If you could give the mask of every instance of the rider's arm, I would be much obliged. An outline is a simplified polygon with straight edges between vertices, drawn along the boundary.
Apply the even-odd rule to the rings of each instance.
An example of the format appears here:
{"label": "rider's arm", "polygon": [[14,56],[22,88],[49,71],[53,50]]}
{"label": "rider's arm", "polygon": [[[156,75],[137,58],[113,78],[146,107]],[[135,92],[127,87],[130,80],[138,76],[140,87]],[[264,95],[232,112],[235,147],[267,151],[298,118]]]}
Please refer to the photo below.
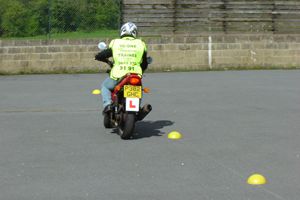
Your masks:
{"label": "rider's arm", "polygon": [[107,62],[107,59],[110,57],[112,57],[112,50],[113,49],[109,48],[107,49],[106,49],[100,52],[95,56],[95,60],[101,61],[103,62]]}
{"label": "rider's arm", "polygon": [[141,67],[143,72],[147,69],[148,65],[147,58],[147,51],[144,51],[143,57],[142,60]]}

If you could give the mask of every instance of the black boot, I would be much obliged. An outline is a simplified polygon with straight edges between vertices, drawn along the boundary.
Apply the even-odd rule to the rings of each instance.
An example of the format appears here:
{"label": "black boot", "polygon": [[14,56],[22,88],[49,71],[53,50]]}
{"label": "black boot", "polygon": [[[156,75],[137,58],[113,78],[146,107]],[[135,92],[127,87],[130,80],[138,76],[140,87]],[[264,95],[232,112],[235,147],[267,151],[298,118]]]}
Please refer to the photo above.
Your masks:
{"label": "black boot", "polygon": [[104,108],[102,114],[103,112],[103,116],[104,115],[110,112],[111,110],[111,105],[106,105],[108,106],[104,106],[106,107]]}

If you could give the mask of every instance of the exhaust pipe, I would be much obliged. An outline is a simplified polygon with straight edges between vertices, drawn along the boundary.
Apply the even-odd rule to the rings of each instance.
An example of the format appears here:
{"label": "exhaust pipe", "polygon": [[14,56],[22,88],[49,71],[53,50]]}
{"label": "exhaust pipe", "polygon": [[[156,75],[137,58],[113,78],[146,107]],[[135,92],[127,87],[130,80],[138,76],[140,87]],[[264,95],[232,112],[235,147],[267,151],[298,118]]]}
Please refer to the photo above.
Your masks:
{"label": "exhaust pipe", "polygon": [[137,117],[137,120],[140,121],[144,119],[151,111],[152,110],[152,106],[149,104],[145,104],[140,111]]}

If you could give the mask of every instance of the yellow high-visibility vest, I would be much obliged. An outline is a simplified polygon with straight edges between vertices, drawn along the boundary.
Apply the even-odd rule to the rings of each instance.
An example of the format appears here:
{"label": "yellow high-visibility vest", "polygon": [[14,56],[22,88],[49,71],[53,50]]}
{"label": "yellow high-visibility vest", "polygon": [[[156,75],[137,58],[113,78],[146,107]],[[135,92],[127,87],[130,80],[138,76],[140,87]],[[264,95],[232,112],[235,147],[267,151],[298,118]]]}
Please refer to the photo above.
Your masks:
{"label": "yellow high-visibility vest", "polygon": [[109,47],[110,48],[112,49],[114,65],[110,73],[110,78],[116,80],[124,76],[128,73],[136,73],[140,75],[142,75],[142,69],[141,67],[142,59],[144,51],[147,51],[145,43],[141,40],[130,37],[125,37],[121,39],[115,39],[110,42]]}

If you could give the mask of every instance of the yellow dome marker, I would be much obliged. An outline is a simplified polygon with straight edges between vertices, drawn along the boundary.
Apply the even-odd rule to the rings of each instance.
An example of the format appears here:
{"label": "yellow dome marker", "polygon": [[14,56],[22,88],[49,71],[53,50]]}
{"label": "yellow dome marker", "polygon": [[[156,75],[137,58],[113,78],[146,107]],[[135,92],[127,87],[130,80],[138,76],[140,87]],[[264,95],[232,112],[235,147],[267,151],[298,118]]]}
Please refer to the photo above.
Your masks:
{"label": "yellow dome marker", "polygon": [[176,140],[183,138],[182,137],[181,133],[180,133],[176,131],[173,131],[169,133],[168,136],[169,139]]}
{"label": "yellow dome marker", "polygon": [[254,174],[252,175],[248,178],[247,183],[251,185],[262,185],[267,183],[265,182],[267,182],[265,177],[263,175],[259,174]]}
{"label": "yellow dome marker", "polygon": [[98,89],[96,89],[92,91],[92,93],[93,95],[97,95],[101,94],[101,91]]}

